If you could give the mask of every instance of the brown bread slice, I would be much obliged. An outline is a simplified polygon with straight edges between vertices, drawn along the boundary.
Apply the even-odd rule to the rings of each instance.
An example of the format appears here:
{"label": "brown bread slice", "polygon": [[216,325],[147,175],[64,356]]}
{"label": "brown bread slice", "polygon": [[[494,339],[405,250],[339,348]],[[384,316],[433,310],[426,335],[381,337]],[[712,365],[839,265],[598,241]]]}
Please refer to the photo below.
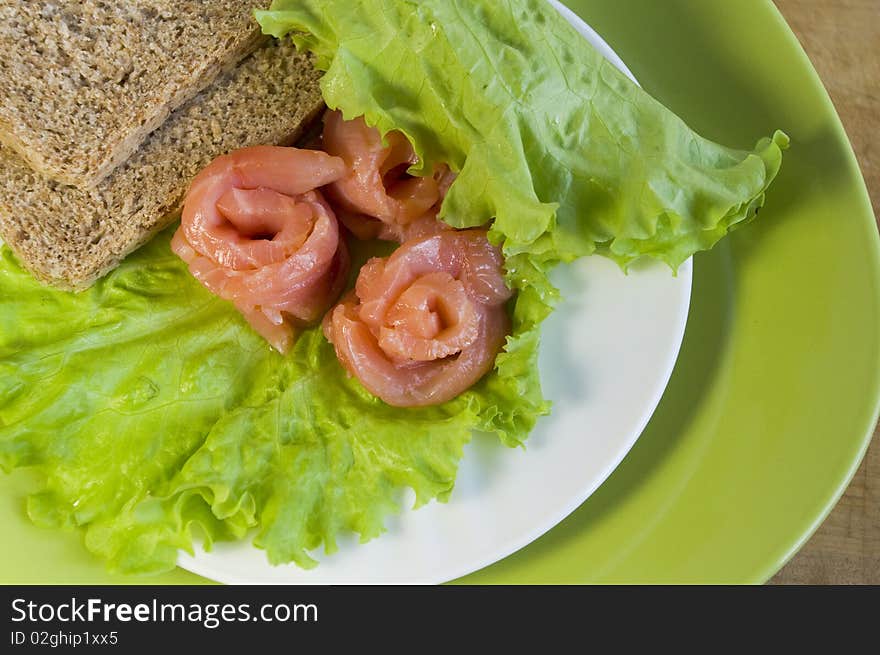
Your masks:
{"label": "brown bread slice", "polygon": [[272,43],[256,52],[177,111],[151,135],[134,156],[93,189],[86,190],[53,182],[31,170],[27,164],[8,148],[0,147],[0,235],[22,262],[39,280],[63,289],[81,290],[114,267],[128,254],[173,220],[192,177],[215,157],[238,148],[259,144],[290,144],[315,120],[324,107],[318,84],[320,77],[309,56],[297,53],[291,43]]}
{"label": "brown bread slice", "polygon": [[259,45],[262,39],[252,13],[255,6],[268,4],[268,0],[78,0],[0,0],[0,142],[16,150],[36,171],[63,183],[84,187],[93,186],[137,149],[149,133],[163,123],[169,113],[207,86],[225,68],[229,68]]}

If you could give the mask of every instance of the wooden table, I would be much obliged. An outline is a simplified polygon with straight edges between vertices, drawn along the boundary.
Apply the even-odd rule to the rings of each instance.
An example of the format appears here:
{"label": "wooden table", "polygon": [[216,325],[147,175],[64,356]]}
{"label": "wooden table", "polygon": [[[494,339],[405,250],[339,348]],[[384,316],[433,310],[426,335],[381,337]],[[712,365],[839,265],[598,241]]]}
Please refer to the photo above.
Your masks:
{"label": "wooden table", "polygon": [[[875,215],[880,217],[880,75],[880,0],[775,0],[778,7],[800,40],[826,86],[840,115],[861,165],[872,201]],[[847,491],[831,514],[803,549],[771,580],[774,584],[880,584],[880,426],[866,457]]]}

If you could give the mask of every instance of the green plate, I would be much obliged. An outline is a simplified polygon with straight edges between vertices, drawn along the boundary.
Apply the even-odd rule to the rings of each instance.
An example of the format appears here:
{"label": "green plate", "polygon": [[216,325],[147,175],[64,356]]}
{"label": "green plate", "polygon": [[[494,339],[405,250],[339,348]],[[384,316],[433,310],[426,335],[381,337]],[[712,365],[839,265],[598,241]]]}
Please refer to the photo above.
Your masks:
{"label": "green plate", "polygon": [[[652,422],[620,467],[583,506],[547,535],[507,559],[461,580],[468,583],[763,582],[776,572],[821,523],[847,485],[866,448],[877,417],[880,394],[880,241],[862,178],[842,126],[819,79],[787,25],[769,1],[641,0],[568,0],[569,4],[611,44],[646,88],[704,135],[729,145],[747,147],[777,127],[791,135],[792,145],[760,220],[712,252],[696,257],[691,315],[677,368]],[[0,580],[9,583],[191,583],[203,580],[183,571],[152,578],[111,577],[86,553],[77,534],[45,531],[31,526],[24,517],[22,498],[29,481],[20,473],[0,481],[0,522],[4,527]]]}

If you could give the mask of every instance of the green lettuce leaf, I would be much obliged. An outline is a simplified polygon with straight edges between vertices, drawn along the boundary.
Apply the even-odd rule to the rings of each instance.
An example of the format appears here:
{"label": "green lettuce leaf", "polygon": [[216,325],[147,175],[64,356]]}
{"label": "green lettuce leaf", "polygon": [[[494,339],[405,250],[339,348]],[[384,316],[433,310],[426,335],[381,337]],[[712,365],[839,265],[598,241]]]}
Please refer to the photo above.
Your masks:
{"label": "green lettuce leaf", "polygon": [[507,0],[500,2],[462,0],[274,0],[270,10],[255,12],[264,32],[278,37],[291,33],[299,46],[315,53],[319,67],[327,71],[321,85],[326,102],[349,118],[363,115],[382,131],[401,130],[412,140],[421,159],[420,171],[430,171],[434,162],[448,162],[459,175],[443,206],[442,217],[456,227],[479,226],[494,218],[494,236],[508,255],[526,253],[540,266],[598,252],[624,265],[645,254],[662,260],[675,268],[696,252],[710,248],[729,231],[753,219],[764,200],[764,193],[778,171],[788,138],[779,132],[750,151],[728,149],[701,137],[608,62],[545,0]]}
{"label": "green lettuce leaf", "polygon": [[129,572],[157,572],[174,567],[177,549],[191,550],[193,534],[212,540],[241,538],[255,528],[255,544],[266,549],[269,561],[313,565],[308,551],[323,545],[331,553],[341,531],[355,531],[364,541],[381,534],[386,514],[397,511],[402,487],[414,489],[417,505],[449,498],[463,449],[475,430],[494,431],[507,445],[519,445],[548,406],[540,395],[531,347],[514,346],[500,360],[498,370],[453,401],[434,408],[402,409],[386,406],[346,375],[318,327],[302,333],[292,353],[282,358],[252,331],[231,305],[205,292],[169,248],[170,232],[164,233],[83,294],[72,294],[44,288],[19,266],[6,246],[0,263],[0,465],[5,470],[29,466],[43,478],[42,489],[28,500],[28,515],[41,526],[85,527],[87,548],[106,558],[111,568]]}

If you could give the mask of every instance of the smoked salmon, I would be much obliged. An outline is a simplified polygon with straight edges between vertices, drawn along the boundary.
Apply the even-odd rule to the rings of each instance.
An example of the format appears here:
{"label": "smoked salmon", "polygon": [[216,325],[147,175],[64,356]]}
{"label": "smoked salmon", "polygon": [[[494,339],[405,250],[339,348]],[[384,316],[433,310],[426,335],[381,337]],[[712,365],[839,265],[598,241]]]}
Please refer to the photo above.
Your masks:
{"label": "smoked salmon", "polygon": [[180,227],[172,240],[172,250],[185,261],[194,277],[213,293],[232,302],[257,332],[281,353],[288,352],[293,342],[295,326],[318,322],[342,291],[348,274],[349,258],[335,214],[318,189],[342,178],[348,172],[343,160],[320,151],[270,146],[258,146],[240,150],[216,159],[195,178],[185,199]]}
{"label": "smoked salmon", "polygon": [[504,281],[503,258],[499,250],[490,244],[484,230],[449,231],[405,242],[388,259],[372,258],[361,269],[355,289],[324,318],[324,331],[344,367],[372,393],[391,405],[401,407],[434,405],[450,400],[469,388],[492,369],[511,326],[504,304],[512,295]]}
{"label": "smoked salmon", "polygon": [[324,116],[323,147],[329,154],[340,157],[346,164],[347,174],[327,187],[328,196],[338,212],[340,221],[359,239],[378,239],[400,242],[448,229],[447,225],[435,219],[442,201],[455,176],[446,165],[435,166],[433,175],[421,177],[409,175],[408,169],[419,162],[410,143],[402,133],[394,131],[387,134],[384,143],[379,130],[368,126],[363,118],[345,121],[339,111],[328,111]]}

